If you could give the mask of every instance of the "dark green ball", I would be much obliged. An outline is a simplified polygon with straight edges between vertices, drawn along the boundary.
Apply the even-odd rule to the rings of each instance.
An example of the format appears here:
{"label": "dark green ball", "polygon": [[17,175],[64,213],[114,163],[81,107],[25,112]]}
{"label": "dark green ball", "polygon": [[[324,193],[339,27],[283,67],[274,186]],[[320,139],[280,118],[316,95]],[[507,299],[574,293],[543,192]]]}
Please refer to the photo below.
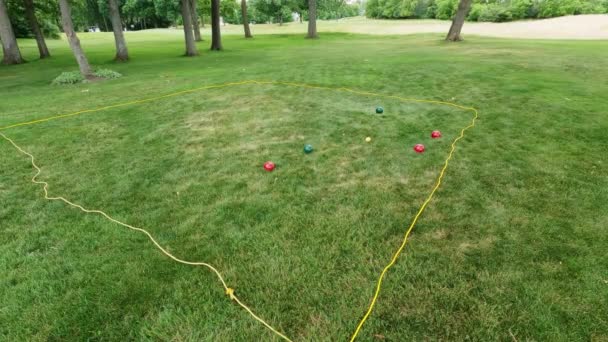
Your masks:
{"label": "dark green ball", "polygon": [[304,147],[304,152],[308,154],[312,152],[313,150],[313,146],[309,144],[306,144]]}
{"label": "dark green ball", "polygon": [[383,111],[383,107],[378,106],[377,108],[376,106],[376,113],[378,114],[382,114],[384,110]]}

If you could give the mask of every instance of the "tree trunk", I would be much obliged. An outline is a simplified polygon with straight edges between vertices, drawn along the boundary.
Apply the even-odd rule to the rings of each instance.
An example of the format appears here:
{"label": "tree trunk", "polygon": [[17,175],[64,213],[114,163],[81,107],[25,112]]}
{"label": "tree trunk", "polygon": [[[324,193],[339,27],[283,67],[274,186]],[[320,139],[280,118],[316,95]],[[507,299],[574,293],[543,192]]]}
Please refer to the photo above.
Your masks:
{"label": "tree trunk", "polygon": [[110,18],[112,25],[115,40],[116,52],[115,61],[126,61],[129,59],[127,46],[124,37],[122,24],[120,14],[119,8],[117,0],[109,0],[109,8]]}
{"label": "tree trunk", "polygon": [[62,22],[63,30],[66,35],[71,49],[79,66],[80,71],[83,76],[87,79],[93,78],[92,70],[86,57],[81,47],[80,42],[73,27],[73,21],[72,23],[70,4],[69,6],[68,0],[59,0]]}
{"label": "tree trunk", "polygon": [[250,30],[248,18],[247,8],[247,4],[246,0],[241,0],[242,18],[244,28],[244,32],[245,38],[251,38],[253,37]]}
{"label": "tree trunk", "polygon": [[190,2],[191,6],[192,22],[194,33],[195,41],[202,41],[201,32],[200,33],[199,23],[196,0],[191,0]]}
{"label": "tree trunk", "polygon": [[204,28],[205,28],[205,19],[204,15],[205,14],[201,15],[201,27]]}
{"label": "tree trunk", "polygon": [[303,22],[303,16],[301,12],[299,14],[298,12],[299,19],[299,23],[302,24]]}
{"label": "tree trunk", "polygon": [[308,0],[309,8],[308,32],[308,33],[306,38],[310,38],[313,39],[318,38],[317,30],[316,25],[316,0]]}
{"label": "tree trunk", "polygon": [[283,21],[282,14],[283,13],[279,14],[279,26],[282,26],[283,25]]}
{"label": "tree trunk", "polygon": [[452,41],[454,42],[462,40],[461,33],[462,28],[465,20],[471,7],[472,0],[460,0],[460,2],[456,13],[454,17],[448,34],[446,38],[447,41]]}
{"label": "tree trunk", "polygon": [[105,19],[105,15],[101,14],[103,21],[105,29],[104,33],[105,32],[109,32],[109,31],[106,18]]}
{"label": "tree trunk", "polygon": [[0,0],[0,39],[2,43],[3,55],[2,64],[19,64],[24,62],[20,52],[8,14],[7,8],[4,2],[4,0]]}
{"label": "tree trunk", "polygon": [[194,56],[198,55],[198,53],[194,39],[191,20],[192,16],[190,12],[190,0],[181,0],[181,7],[183,23],[183,27],[185,35],[186,51],[185,56]]}
{"label": "tree trunk", "polygon": [[220,27],[220,0],[211,0],[211,15],[212,37],[211,50],[218,50],[216,51],[222,50],[221,38]]}
{"label": "tree trunk", "polygon": [[33,0],[24,0],[25,13],[31,29],[34,34],[37,44],[39,51],[40,59],[51,57],[48,49],[37,19],[35,15],[35,9],[34,5]]}

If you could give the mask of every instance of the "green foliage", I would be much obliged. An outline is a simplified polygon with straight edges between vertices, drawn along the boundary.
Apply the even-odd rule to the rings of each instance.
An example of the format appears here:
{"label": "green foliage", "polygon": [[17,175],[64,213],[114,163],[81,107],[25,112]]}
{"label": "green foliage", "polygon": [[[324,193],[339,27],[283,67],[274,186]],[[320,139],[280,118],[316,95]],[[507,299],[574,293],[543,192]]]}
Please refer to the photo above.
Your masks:
{"label": "green foliage", "polygon": [[[547,18],[566,15],[601,13],[608,13],[608,0],[475,0],[467,19],[473,21],[484,21],[499,22],[522,19],[535,18]],[[366,7],[366,16],[372,18],[433,18],[445,20],[451,19],[457,9],[459,0],[368,0]]]}
{"label": "green foliage", "polygon": [[458,4],[458,0],[436,0],[436,5],[435,18],[445,20],[451,19],[456,11]]}
{"label": "green foliage", "polygon": [[122,77],[122,74],[119,73],[115,71],[108,69],[97,69],[94,73],[95,76],[100,78],[109,79],[116,79]]}
{"label": "green foliage", "polygon": [[489,4],[485,6],[482,6],[479,14],[478,21],[491,22],[503,22],[512,20],[513,16],[508,7],[502,6],[498,4]]}
{"label": "green foliage", "polygon": [[467,18],[467,20],[472,21],[478,21],[481,13],[485,7],[483,4],[473,4]]}
{"label": "green foliage", "polygon": [[511,14],[513,18],[519,19],[531,17],[533,5],[534,4],[533,0],[511,0],[509,8]]}
{"label": "green foliage", "polygon": [[134,30],[145,29],[155,27],[167,27],[172,24],[176,24],[181,17],[180,10],[179,0],[125,0],[122,9],[123,20],[125,20],[129,30]]}
{"label": "green foliage", "polygon": [[369,18],[382,18],[381,14],[382,12],[382,7],[381,0],[368,0],[366,4],[366,16]]}
{"label": "green foliage", "polygon": [[[52,81],[52,85],[71,85],[81,83],[86,81],[80,72],[76,71],[72,71],[70,72],[63,72]],[[122,74],[112,70],[101,68],[103,69],[98,69],[93,73],[95,77],[106,79],[116,79],[122,77]]]}
{"label": "green foliage", "polygon": [[[291,13],[294,6],[294,2],[290,0],[253,0],[250,4],[251,7],[255,9],[253,19],[257,22],[265,22],[282,23],[286,22],[293,21]],[[254,16],[257,14],[262,14],[262,16],[257,18]],[[263,17],[267,21],[260,21]]]}
{"label": "green foliage", "polygon": [[248,3],[248,18],[251,23],[266,23],[271,21],[271,16],[267,14],[266,10],[258,5],[257,4],[258,0],[250,0]]}
{"label": "green foliage", "polygon": [[80,72],[76,71],[73,71],[69,72],[63,72],[52,81],[52,85],[70,85],[80,83],[84,81],[84,78]]}
{"label": "green foliage", "polygon": [[436,5],[433,0],[369,0],[366,5],[366,12],[368,17],[377,18],[427,18],[429,13],[433,13],[432,17],[435,17]]}
{"label": "green foliage", "polygon": [[[293,20],[293,13],[297,13],[307,20],[308,1],[304,0],[251,0],[249,3],[249,15],[251,21],[259,23],[272,22],[276,23],[281,21],[286,22]],[[350,5],[343,0],[321,0],[317,2],[317,18],[325,20],[349,17],[359,15],[360,10],[359,5],[354,4]],[[238,13],[240,17],[240,7]]]}
{"label": "green foliage", "polygon": [[433,1],[434,0],[420,0],[415,2],[415,4],[412,17],[417,18],[429,18],[429,8]]}
{"label": "green foliage", "polygon": [[32,37],[32,34],[30,30],[29,26],[25,17],[25,10],[21,1],[17,0],[7,1],[6,6],[7,6],[9,15],[14,32],[17,37]]}
{"label": "green foliage", "polygon": [[576,7],[575,1],[565,0],[553,0],[549,1],[543,1],[538,3],[538,16],[541,18],[547,18],[574,14]]}
{"label": "green foliage", "polygon": [[602,0],[560,0],[542,1],[536,0],[535,6],[539,18],[547,18],[568,15],[599,13],[604,13],[608,12],[608,1]]}
{"label": "green foliage", "polygon": [[45,37],[53,39],[59,39],[61,31],[60,30],[56,23],[49,19],[44,19],[40,21],[39,20],[39,24],[43,34]]}
{"label": "green foliage", "polygon": [[[337,19],[341,18],[354,16],[358,15],[358,5],[349,5],[343,0],[320,0],[318,2],[317,15],[319,19],[327,20],[332,19]],[[306,4],[307,7],[307,1]]]}
{"label": "green foliage", "polygon": [[242,24],[242,18],[240,6],[240,3],[237,3],[236,0],[220,0],[220,14],[225,22],[233,24]]}
{"label": "green foliage", "polygon": [[[45,37],[55,39],[59,38],[59,33],[60,19],[58,15],[58,11],[57,3],[49,0],[40,0],[38,1],[34,1],[34,10],[40,27]],[[26,18],[24,5],[22,0],[10,0],[6,2],[13,29],[17,38],[31,38],[33,35],[29,23]]]}

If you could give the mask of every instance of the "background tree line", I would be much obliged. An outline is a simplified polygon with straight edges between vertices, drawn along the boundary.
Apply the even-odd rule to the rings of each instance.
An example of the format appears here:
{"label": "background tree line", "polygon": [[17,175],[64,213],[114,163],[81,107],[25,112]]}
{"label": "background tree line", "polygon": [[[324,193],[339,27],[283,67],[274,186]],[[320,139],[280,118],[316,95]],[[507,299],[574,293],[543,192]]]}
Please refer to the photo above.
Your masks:
{"label": "background tree line", "polygon": [[[2,64],[20,64],[25,62],[21,54],[12,22],[16,16],[18,22],[24,16],[27,20],[28,26],[21,28],[22,33],[29,31],[36,40],[41,60],[51,56],[45,41],[45,35],[40,27],[40,18],[47,16],[61,22],[61,26],[78,65],[83,79],[107,78],[93,71],[81,46],[77,33],[78,19],[89,20],[97,20],[95,26],[99,26],[99,18],[103,19],[103,27],[107,30],[111,28],[114,34],[116,50],[115,61],[129,61],[129,55],[126,41],[123,32],[126,23],[135,19],[145,28],[148,16],[154,17],[153,25],[157,26],[159,20],[164,20],[178,24],[181,19],[186,49],[184,56],[198,56],[197,41],[202,41],[200,24],[204,25],[205,14],[208,10],[210,14],[211,38],[211,50],[218,51],[222,49],[220,22],[222,13],[226,15],[238,15],[239,9],[234,0],[126,0],[122,3],[118,0],[82,0],[58,0],[59,16],[52,13],[58,8],[52,5],[47,8],[38,6],[32,0],[0,0],[0,39],[3,53]],[[298,10],[302,12],[307,9],[309,18],[306,38],[318,38],[316,25],[317,11],[317,0],[292,0],[288,3],[281,0],[270,0],[257,8],[267,12],[268,16],[274,18],[278,16],[279,22],[283,22],[282,12]],[[253,38],[249,25],[247,0],[240,0],[240,20],[243,24],[243,31],[245,38]],[[334,9],[345,4],[344,0],[319,0],[328,3],[322,9]],[[141,13],[142,17],[135,17],[132,13]],[[7,1],[11,1],[12,7],[7,6]],[[221,1],[226,4],[221,7]],[[85,7],[86,11],[79,10]]]}
{"label": "background tree line", "polygon": [[[120,0],[118,3],[124,27],[128,30],[137,30],[155,28],[164,28],[183,25],[179,0]],[[249,0],[247,5],[249,9],[248,17],[251,23],[282,23],[294,21],[293,13],[297,13],[303,21],[308,19],[308,0]],[[75,0],[70,2],[73,22],[76,31],[85,31],[90,27],[98,27],[101,31],[110,32],[113,28],[107,0]],[[59,14],[59,6],[57,0],[35,0],[35,13],[45,38],[58,38],[61,31],[61,20]],[[359,15],[361,10],[359,5],[349,5],[343,0],[318,0],[317,19],[335,19]],[[23,0],[7,0],[6,4],[16,38],[35,37],[27,20],[26,11]],[[236,0],[220,0],[220,14],[224,23],[237,24],[243,24],[242,5]],[[211,9],[211,0],[194,0],[197,17],[198,25],[204,27],[210,23]]]}
{"label": "background tree line", "polygon": [[[567,15],[608,13],[608,0],[473,0],[472,6],[466,20],[478,21],[500,22],[523,19],[548,18]],[[423,19],[427,18],[447,20],[453,17],[457,9],[459,0],[368,0],[366,7],[366,15],[370,18],[386,18],[397,19],[418,18]]]}
{"label": "background tree line", "polygon": [[[295,13],[301,22],[308,20],[308,0],[250,0],[251,13],[250,16],[250,21],[256,23],[281,23],[293,21],[295,19],[293,15]],[[317,0],[316,15],[318,19],[327,20],[356,16],[360,14],[362,9],[360,4],[348,4],[343,0]],[[240,16],[236,15],[237,22],[232,22],[229,17],[227,22],[237,23]]]}

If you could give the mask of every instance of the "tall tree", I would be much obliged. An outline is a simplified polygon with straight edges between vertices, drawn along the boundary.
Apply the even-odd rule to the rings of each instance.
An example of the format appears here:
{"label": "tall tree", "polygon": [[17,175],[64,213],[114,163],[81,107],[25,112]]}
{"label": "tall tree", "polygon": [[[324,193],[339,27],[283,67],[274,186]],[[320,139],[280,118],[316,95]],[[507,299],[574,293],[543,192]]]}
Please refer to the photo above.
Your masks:
{"label": "tall tree", "polygon": [[121,22],[120,12],[117,0],[109,0],[109,12],[113,30],[115,40],[116,52],[115,61],[127,61],[129,58],[128,51],[126,43],[123,32],[122,21]]}
{"label": "tall tree", "polygon": [[454,42],[462,40],[461,33],[462,28],[465,20],[471,8],[472,0],[460,0],[458,8],[456,13],[453,19],[450,29],[446,38],[447,41],[452,41]]}
{"label": "tall tree", "polygon": [[318,38],[316,23],[317,7],[316,0],[308,0],[309,8],[308,34],[306,38]]}
{"label": "tall tree", "polygon": [[71,10],[70,5],[67,0],[59,0],[60,9],[63,29],[66,35],[71,49],[79,66],[80,71],[83,76],[87,79],[93,78],[92,70],[86,57],[81,47],[80,42],[78,38],[74,29],[72,20],[71,15]]}
{"label": "tall tree", "polygon": [[198,15],[197,8],[197,0],[190,0],[192,20],[192,24],[194,33],[195,41],[202,41],[201,33],[200,31]]}
{"label": "tall tree", "polygon": [[0,39],[2,43],[3,55],[2,64],[19,64],[24,62],[19,49],[8,13],[6,5],[4,0],[0,0]]}
{"label": "tall tree", "polygon": [[216,51],[222,50],[221,36],[220,29],[220,0],[211,0],[211,17],[212,35],[211,50],[218,50]]}
{"label": "tall tree", "polygon": [[184,33],[185,35],[186,51],[185,56],[194,56],[198,55],[198,53],[195,42],[193,33],[192,24],[191,19],[192,21],[192,16],[190,12],[191,5],[189,0],[181,0],[181,7]]}
{"label": "tall tree", "polygon": [[37,19],[35,13],[35,9],[34,5],[33,0],[23,0],[25,9],[25,14],[29,23],[36,40],[39,52],[40,58],[42,59],[50,57],[50,54],[48,49]]}
{"label": "tall tree", "polygon": [[250,30],[248,18],[247,8],[247,4],[246,0],[241,0],[241,5],[242,19],[244,28],[244,32],[245,38],[251,38],[253,37]]}

